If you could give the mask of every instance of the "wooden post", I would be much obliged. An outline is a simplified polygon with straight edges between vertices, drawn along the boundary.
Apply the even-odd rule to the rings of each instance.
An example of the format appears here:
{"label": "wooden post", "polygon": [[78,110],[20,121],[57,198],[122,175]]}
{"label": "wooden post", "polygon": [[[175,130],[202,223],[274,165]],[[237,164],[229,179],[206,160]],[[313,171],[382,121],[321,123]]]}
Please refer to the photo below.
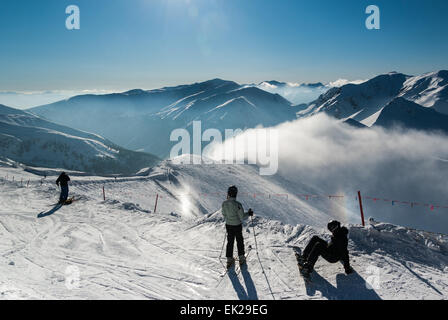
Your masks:
{"label": "wooden post", "polygon": [[154,213],[156,213],[157,206],[158,202],[158,198],[159,196],[157,193],[156,198],[154,210]]}
{"label": "wooden post", "polygon": [[103,200],[105,201],[106,200],[105,193],[105,188],[103,184]]}
{"label": "wooden post", "polygon": [[363,211],[362,200],[360,191],[358,191],[358,197],[360,209],[362,224],[364,226],[365,226],[364,215]]}

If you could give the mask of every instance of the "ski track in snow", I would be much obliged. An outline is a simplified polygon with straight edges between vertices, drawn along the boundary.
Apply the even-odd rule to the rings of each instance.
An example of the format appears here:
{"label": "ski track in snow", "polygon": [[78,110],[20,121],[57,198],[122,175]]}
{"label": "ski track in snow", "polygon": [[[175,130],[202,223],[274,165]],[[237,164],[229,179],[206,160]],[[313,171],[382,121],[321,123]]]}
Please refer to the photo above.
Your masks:
{"label": "ski track in snow", "polygon": [[[312,276],[312,284],[306,286],[299,273],[292,249],[287,245],[297,245],[303,248],[311,237],[316,234],[328,238],[328,234],[319,226],[283,223],[261,213],[253,219],[259,249],[257,254],[251,222],[246,223],[243,230],[246,246],[252,245],[252,251],[248,257],[248,269],[221,278],[225,248],[221,250],[224,237],[224,227],[215,208],[219,208],[220,199],[205,199],[199,204],[209,215],[194,213],[190,215],[179,214],[185,204],[176,195],[184,182],[179,175],[172,181],[160,179],[160,174],[148,177],[115,181],[98,177],[72,177],[71,193],[80,200],[51,212],[59,194],[51,176],[43,185],[35,183],[28,187],[20,186],[18,179],[38,181],[39,177],[18,169],[0,168],[0,235],[0,299],[277,299],[448,299],[448,245],[447,236],[425,233],[386,224],[373,225],[364,229],[351,224],[350,241],[351,261],[356,273],[346,277],[341,264],[329,264],[320,259]],[[369,290],[365,283],[372,275],[370,267],[380,271],[380,288]],[[79,286],[72,288],[66,285],[72,275],[67,273],[73,266],[79,270]],[[161,193],[160,205],[156,214],[152,213],[154,202],[153,193]],[[279,202],[277,210],[290,211],[292,205]],[[313,209],[301,208],[306,223],[312,220],[308,215]],[[15,182],[3,180],[6,175],[15,175]],[[103,201],[101,188],[105,184],[107,200]],[[189,205],[193,207],[198,203],[191,200]],[[197,195],[200,191],[186,190]],[[187,176],[189,171],[178,171]]]}

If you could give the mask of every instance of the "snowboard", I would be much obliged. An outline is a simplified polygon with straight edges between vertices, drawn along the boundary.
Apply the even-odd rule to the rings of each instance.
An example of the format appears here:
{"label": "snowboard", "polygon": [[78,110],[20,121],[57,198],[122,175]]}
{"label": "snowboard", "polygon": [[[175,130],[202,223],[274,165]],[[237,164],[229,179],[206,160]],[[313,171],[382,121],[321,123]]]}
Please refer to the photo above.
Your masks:
{"label": "snowboard", "polygon": [[61,205],[61,206],[64,205],[69,205],[78,200],[80,199],[75,199],[74,195],[73,197],[68,198],[64,203],[56,202],[58,203],[53,204],[54,206]]}
{"label": "snowboard", "polygon": [[292,247],[293,250],[296,258],[299,270],[299,272],[304,279],[306,283],[311,283],[311,281],[310,274],[304,271],[303,268],[305,261],[305,259],[303,258],[301,249],[298,247]]}
{"label": "snowboard", "polygon": [[75,200],[75,197],[71,197],[67,199],[64,203],[64,205],[68,205],[72,204]]}

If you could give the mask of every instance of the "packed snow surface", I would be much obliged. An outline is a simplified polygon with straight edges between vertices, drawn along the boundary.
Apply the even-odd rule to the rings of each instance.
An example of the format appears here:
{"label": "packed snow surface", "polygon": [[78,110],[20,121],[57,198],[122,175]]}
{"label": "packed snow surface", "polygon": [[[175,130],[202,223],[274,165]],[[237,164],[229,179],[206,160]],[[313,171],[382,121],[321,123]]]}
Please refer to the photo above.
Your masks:
{"label": "packed snow surface", "polygon": [[[54,183],[56,176],[39,176],[21,169],[4,166],[0,170],[0,298],[39,299],[395,299],[448,299],[448,236],[409,229],[385,223],[372,222],[365,228],[358,225],[350,225],[349,255],[356,274],[345,275],[341,264],[329,264],[322,260],[318,261],[311,285],[306,285],[300,275],[290,245],[303,247],[314,234],[328,238],[328,232],[323,228],[330,217],[328,212],[335,204],[328,200],[326,210],[292,197],[283,200],[249,196],[249,193],[279,194],[291,191],[282,189],[280,182],[259,177],[255,169],[249,166],[202,166],[174,165],[168,161],[155,168],[147,170],[147,176],[114,179],[90,176],[72,176],[71,193],[78,200],[67,206],[55,207],[59,191]],[[256,216],[243,227],[246,247],[252,246],[248,258],[248,269],[234,275],[221,277],[224,271],[223,248],[224,226],[219,209],[227,188],[232,181],[239,186],[243,205],[254,209]],[[159,195],[157,211],[153,212],[157,193]],[[106,200],[102,199],[104,186]]]}

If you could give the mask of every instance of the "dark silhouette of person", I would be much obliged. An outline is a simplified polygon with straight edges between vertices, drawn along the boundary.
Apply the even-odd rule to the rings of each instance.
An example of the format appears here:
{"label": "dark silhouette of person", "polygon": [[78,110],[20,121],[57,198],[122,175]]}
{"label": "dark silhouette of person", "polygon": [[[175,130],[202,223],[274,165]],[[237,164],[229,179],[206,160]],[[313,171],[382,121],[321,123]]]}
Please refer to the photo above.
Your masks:
{"label": "dark silhouette of person", "polygon": [[348,248],[348,229],[341,226],[340,222],[334,220],[329,222],[327,226],[329,231],[333,233],[329,243],[317,236],[314,236],[310,241],[303,252],[302,256],[302,260],[300,264],[303,272],[307,275],[311,274],[314,270],[314,266],[320,256],[322,256],[327,262],[334,263],[341,261],[343,263],[346,274],[350,274],[354,270],[350,267]]}
{"label": "dark silhouette of person", "polygon": [[68,197],[69,190],[68,183],[70,180],[69,176],[64,172],[62,172],[56,181],[56,183],[61,189],[59,204],[64,204]]}

